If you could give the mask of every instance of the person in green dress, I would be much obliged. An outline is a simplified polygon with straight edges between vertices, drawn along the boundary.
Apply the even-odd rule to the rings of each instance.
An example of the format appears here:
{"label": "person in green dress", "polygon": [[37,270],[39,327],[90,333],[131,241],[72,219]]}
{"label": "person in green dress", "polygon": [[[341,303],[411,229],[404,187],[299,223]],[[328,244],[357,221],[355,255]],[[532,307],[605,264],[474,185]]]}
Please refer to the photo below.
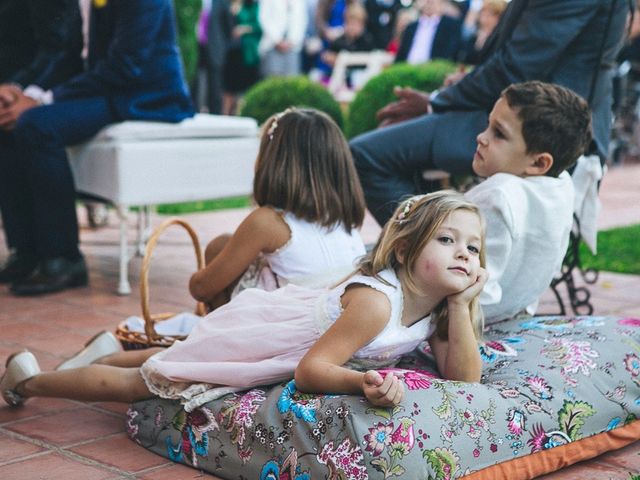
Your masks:
{"label": "person in green dress", "polygon": [[224,80],[223,113],[229,115],[236,113],[238,100],[241,94],[258,81],[260,77],[259,72],[260,59],[258,47],[262,32],[258,18],[258,2],[254,0],[233,0],[230,7],[234,20],[231,44],[228,50],[224,70]]}

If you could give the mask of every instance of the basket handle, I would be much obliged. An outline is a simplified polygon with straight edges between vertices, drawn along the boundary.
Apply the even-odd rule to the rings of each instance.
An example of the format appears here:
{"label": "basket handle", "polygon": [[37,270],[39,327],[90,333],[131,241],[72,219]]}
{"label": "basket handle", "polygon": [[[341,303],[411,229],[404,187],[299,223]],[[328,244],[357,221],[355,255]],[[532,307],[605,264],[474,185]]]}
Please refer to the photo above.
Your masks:
{"label": "basket handle", "polygon": [[[152,254],[160,237],[165,230],[174,224],[183,227],[189,235],[192,241],[195,252],[198,270],[202,269],[204,265],[204,260],[200,244],[197,236],[194,230],[186,221],[176,217],[172,217],[162,222],[152,233],[147,243],[141,269],[140,293],[143,318],[145,322],[145,331],[149,345],[150,344],[161,337],[156,333],[154,325],[157,321],[164,320],[174,315],[169,313],[151,315],[149,307],[149,284],[148,277]],[[197,302],[195,312],[199,316],[205,315],[205,305],[201,302]]]}

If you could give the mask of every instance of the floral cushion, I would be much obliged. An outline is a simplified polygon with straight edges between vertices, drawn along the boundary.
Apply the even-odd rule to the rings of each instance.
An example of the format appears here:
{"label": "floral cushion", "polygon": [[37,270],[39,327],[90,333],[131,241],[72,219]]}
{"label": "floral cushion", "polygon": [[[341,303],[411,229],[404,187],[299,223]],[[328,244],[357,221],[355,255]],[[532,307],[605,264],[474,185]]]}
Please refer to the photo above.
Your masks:
{"label": "floral cushion", "polygon": [[515,319],[492,325],[480,347],[484,364],[481,384],[471,384],[438,379],[426,344],[392,371],[405,381],[407,396],[398,408],[375,408],[360,396],[301,394],[293,381],[226,396],[187,413],[178,403],[157,399],[134,403],[128,411],[128,427],[130,438],[156,453],[224,478],[285,478],[301,480],[327,478],[363,479],[404,478],[445,479],[469,475],[473,478],[531,478],[611,449],[620,448],[640,437],[640,343],[640,319],[609,317],[537,317]]}

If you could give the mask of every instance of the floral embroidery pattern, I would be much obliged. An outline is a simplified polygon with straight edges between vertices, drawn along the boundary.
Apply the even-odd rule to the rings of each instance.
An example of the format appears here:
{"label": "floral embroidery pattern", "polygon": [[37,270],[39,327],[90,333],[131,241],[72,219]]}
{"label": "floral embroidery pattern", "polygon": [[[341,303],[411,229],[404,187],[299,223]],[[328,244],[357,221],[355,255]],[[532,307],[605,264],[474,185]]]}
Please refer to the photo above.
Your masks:
{"label": "floral embroidery pattern", "polygon": [[280,413],[285,413],[291,410],[295,415],[295,416],[307,422],[316,423],[316,410],[319,404],[318,399],[316,395],[304,394],[297,392],[295,385],[295,381],[291,380],[285,387],[282,392],[278,401],[278,409]]}
{"label": "floral embroidery pattern", "polygon": [[519,339],[505,339],[501,341],[492,341],[490,340],[480,343],[479,348],[481,357],[484,362],[495,362],[500,357],[513,357],[517,356],[517,351],[509,344],[511,343],[516,344],[522,341]]}
{"label": "floral embroidery pattern", "polygon": [[183,411],[179,411],[174,418],[172,423],[175,429],[181,433],[181,440],[175,446],[168,436],[166,440],[168,455],[171,460],[180,461],[184,459],[194,466],[198,466],[198,456],[206,458],[208,454],[209,438],[206,433],[220,429],[214,417],[213,412],[204,406],[189,413]]}
{"label": "floral embroidery pattern", "polygon": [[379,370],[383,375],[394,373],[405,385],[405,401],[393,408],[372,407],[362,396],[304,394],[296,390],[295,382],[228,395],[188,414],[176,403],[158,399],[135,404],[127,414],[127,431],[132,439],[165,456],[225,478],[257,478],[266,480],[375,479],[416,478],[451,480],[498,463],[558,447],[637,422],[640,415],[640,319],[620,318],[552,316],[502,322],[491,327],[479,347],[484,364],[481,385],[439,379],[432,354],[424,344],[395,367]]}
{"label": "floral embroidery pattern", "polygon": [[138,438],[137,438],[139,430],[139,426],[134,421],[138,415],[140,413],[129,406],[126,413],[127,417],[126,428],[127,434],[133,441],[139,442]]}
{"label": "floral embroidery pattern", "polygon": [[640,358],[635,354],[627,354],[624,359],[625,368],[631,375],[635,380],[640,374]]}
{"label": "floral embroidery pattern", "polygon": [[372,452],[372,456],[379,456],[390,443],[391,441],[391,433],[393,429],[393,423],[387,424],[378,421],[378,424],[372,428],[369,429],[369,434],[365,435],[365,440],[367,444],[366,451]]}
{"label": "floral embroidery pattern", "polygon": [[449,480],[455,477],[458,469],[459,459],[458,455],[454,451],[444,448],[437,448],[423,452],[423,456],[433,468],[435,472],[435,479]]}
{"label": "floral embroidery pattern", "polygon": [[321,464],[327,465],[328,469],[328,478],[345,478],[356,480],[365,480],[369,478],[364,463],[364,459],[362,451],[357,445],[353,445],[349,439],[346,439],[335,447],[333,440],[324,445],[317,457],[317,461]]}
{"label": "floral embroidery pattern", "polygon": [[260,405],[266,398],[263,390],[252,390],[241,396],[234,394],[231,398],[224,401],[225,406],[220,410],[219,417],[220,423],[224,426],[225,430],[231,434],[230,439],[232,444],[237,446],[237,451],[242,463],[248,462],[251,458],[251,450],[245,448],[245,442],[247,438],[247,432],[253,425],[253,419]]}
{"label": "floral embroidery pattern", "polygon": [[556,364],[561,366],[561,372],[568,384],[574,386],[578,383],[575,374],[581,374],[588,377],[592,371],[598,366],[592,358],[598,358],[600,354],[591,348],[590,342],[586,341],[573,341],[563,338],[550,340],[541,353],[556,362]]}
{"label": "floral embroidery pattern", "polygon": [[295,449],[292,449],[291,453],[283,460],[279,458],[270,460],[263,466],[259,476],[260,480],[280,479],[287,480],[311,480],[311,476],[307,472],[303,471],[297,460],[297,453]]}
{"label": "floral embroidery pattern", "polygon": [[621,325],[625,325],[635,327],[640,327],[640,319],[632,318],[624,318],[617,321],[617,323]]}

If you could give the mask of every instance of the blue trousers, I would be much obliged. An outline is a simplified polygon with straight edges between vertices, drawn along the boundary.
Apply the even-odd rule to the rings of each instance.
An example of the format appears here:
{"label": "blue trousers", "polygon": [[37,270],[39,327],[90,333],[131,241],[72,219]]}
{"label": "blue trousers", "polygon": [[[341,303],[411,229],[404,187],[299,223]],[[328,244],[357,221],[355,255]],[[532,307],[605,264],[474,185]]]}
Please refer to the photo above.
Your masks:
{"label": "blue trousers", "polygon": [[80,255],[78,248],[78,227],[75,205],[75,190],[73,177],[64,147],[79,143],[91,137],[105,126],[118,120],[109,107],[106,98],[99,97],[60,102],[27,110],[21,115],[12,131],[0,133],[0,205],[7,242],[10,249],[40,258],[63,256],[72,259]]}
{"label": "blue trousers", "polygon": [[483,111],[460,111],[430,114],[360,135],[351,140],[350,146],[365,195],[367,206],[380,225],[384,225],[391,216],[399,201],[408,196],[423,192],[421,182],[421,174],[423,170],[435,168],[445,170],[452,174],[470,174],[473,157],[476,147],[476,136],[485,129],[488,121],[488,113]]}

